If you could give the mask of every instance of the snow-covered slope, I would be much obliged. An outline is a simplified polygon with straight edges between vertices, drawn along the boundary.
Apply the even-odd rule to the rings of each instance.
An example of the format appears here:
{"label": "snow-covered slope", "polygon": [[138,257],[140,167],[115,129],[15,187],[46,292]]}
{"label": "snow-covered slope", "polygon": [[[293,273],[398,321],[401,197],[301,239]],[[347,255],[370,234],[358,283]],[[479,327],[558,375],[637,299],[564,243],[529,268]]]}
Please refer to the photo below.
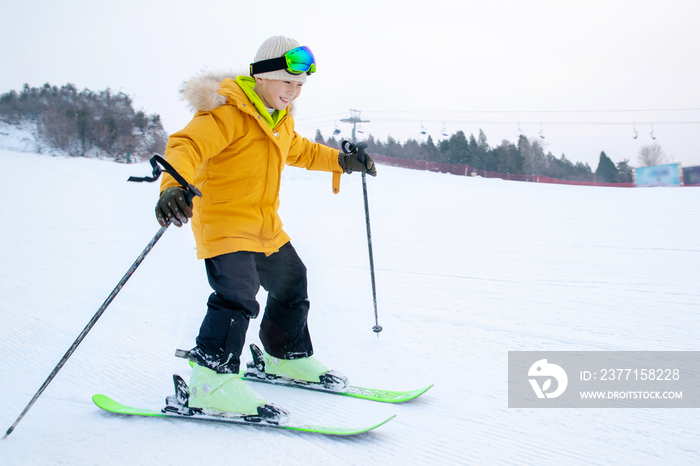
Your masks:
{"label": "snow-covered slope", "polygon": [[[460,177],[380,166],[378,178],[368,180],[381,335],[371,332],[374,321],[360,176],[343,177],[340,195],[332,195],[330,175],[288,168],[283,181],[281,213],[286,229],[309,270],[311,302],[310,326],[317,356],[328,365],[345,373],[355,385],[410,390],[434,382],[434,388],[409,404],[387,405],[259,384],[254,386],[270,401],[289,408],[299,421],[334,425],[353,425],[397,414],[397,418],[368,435],[340,438],[160,419],[120,417],[101,411],[91,403],[92,394],[105,393],[129,405],[158,408],[171,390],[173,372],[189,379],[189,365],[173,356],[174,349],[192,347],[210,291],[189,228],[170,228],[13,434],[0,443],[0,465],[240,464],[329,465],[405,464],[698,464],[699,415],[691,409],[507,409],[507,352],[515,350],[700,350],[700,189],[626,189],[545,185]],[[5,358],[0,370],[0,430],[9,427],[159,227],[152,216],[158,185],[126,183],[128,175],[148,175],[151,167],[0,151],[4,195],[0,204],[0,351]],[[256,320],[249,331],[248,341],[258,343]]]}

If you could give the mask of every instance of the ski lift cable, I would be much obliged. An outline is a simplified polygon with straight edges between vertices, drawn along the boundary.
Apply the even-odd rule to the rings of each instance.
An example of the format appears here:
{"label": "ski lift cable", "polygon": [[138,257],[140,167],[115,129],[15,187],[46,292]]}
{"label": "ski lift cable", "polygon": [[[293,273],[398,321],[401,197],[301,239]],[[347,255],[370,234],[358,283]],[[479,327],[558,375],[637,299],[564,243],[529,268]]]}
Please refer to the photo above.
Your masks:
{"label": "ski lift cable", "polygon": [[326,115],[321,116],[317,116],[301,118],[295,118],[296,123],[297,122],[310,120],[321,119],[336,117],[341,116],[345,116],[347,112],[342,112],[344,113],[337,113]]}
{"label": "ski lift cable", "polygon": [[538,114],[545,113],[626,113],[649,112],[673,112],[696,111],[700,111],[700,108],[654,108],[650,109],[620,109],[574,110],[452,110],[448,111],[436,110],[429,111],[407,110],[402,111],[390,110],[376,110],[364,111],[365,114],[370,113],[419,113],[464,114],[523,114],[534,113]]}
{"label": "ski lift cable", "polygon": [[323,121],[321,122],[307,122],[303,124],[297,125],[296,124],[296,129],[322,128],[333,127],[334,129],[337,125],[332,121]]}
{"label": "ski lift cable", "polygon": [[[511,121],[492,121],[448,120],[444,121],[428,120],[418,120],[426,122],[443,122],[442,129],[440,134],[444,137],[449,137],[446,126],[447,122],[453,125],[465,125],[480,126],[493,125],[497,126],[508,125],[518,125],[521,134],[525,134],[522,127],[537,125],[547,125],[552,127],[573,126],[608,126],[610,127],[633,124],[633,130],[635,134],[632,139],[638,139],[638,132],[636,129],[636,122],[612,121],[570,121],[566,122],[552,121],[533,122]],[[296,127],[297,131],[324,129],[337,137],[335,121],[327,121],[325,122],[306,122]],[[651,121],[649,122],[640,122],[641,125],[650,125],[651,129],[650,136],[652,140],[656,140],[653,127],[654,125],[677,126],[700,125],[700,121]],[[411,123],[415,124],[415,120],[406,119],[404,120],[374,118],[373,121],[380,123],[384,122],[401,123]],[[365,134],[360,124],[358,128],[358,134]]]}
{"label": "ski lift cable", "polygon": [[[422,120],[429,123],[435,123],[466,124],[503,125],[515,125],[519,124],[526,125],[536,125],[545,124],[549,126],[582,126],[586,125],[597,126],[625,126],[630,125],[631,121],[535,121],[496,120],[495,120]],[[641,124],[668,125],[695,125],[700,124],[700,120],[689,120],[683,121],[679,120],[671,121],[658,121],[653,121],[641,122]],[[378,118],[373,118],[372,122],[405,123],[415,123],[420,120],[406,119]]]}

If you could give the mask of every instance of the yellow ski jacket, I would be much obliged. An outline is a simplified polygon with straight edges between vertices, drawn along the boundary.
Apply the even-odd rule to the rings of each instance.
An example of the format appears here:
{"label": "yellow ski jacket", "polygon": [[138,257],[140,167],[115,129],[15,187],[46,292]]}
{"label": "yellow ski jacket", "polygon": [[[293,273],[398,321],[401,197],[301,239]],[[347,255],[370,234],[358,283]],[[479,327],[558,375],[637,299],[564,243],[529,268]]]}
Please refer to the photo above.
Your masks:
{"label": "yellow ski jacket", "polygon": [[[288,109],[274,128],[260,115],[255,105],[234,79],[205,74],[186,83],[181,92],[197,112],[190,123],[182,130],[170,136],[164,158],[189,182],[195,185],[202,193],[202,198],[194,197],[194,215],[191,223],[197,247],[197,257],[203,259],[238,251],[251,251],[272,254],[291,239],[283,230],[282,222],[278,214],[281,174],[285,165],[324,171],[333,172],[333,192],[338,193],[340,176],[343,171],[338,162],[339,151],[305,139],[294,132],[294,121]],[[160,190],[179,185],[171,176],[164,174]]]}

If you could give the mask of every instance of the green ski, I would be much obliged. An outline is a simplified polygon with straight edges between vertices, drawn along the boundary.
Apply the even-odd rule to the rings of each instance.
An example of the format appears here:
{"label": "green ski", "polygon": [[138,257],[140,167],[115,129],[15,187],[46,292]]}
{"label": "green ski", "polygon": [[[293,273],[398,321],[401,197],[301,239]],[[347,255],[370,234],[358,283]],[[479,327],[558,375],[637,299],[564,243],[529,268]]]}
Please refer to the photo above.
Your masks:
{"label": "green ski", "polygon": [[419,389],[407,391],[396,391],[348,386],[342,389],[338,390],[326,388],[321,384],[307,383],[305,384],[280,377],[276,377],[268,374],[261,374],[248,368],[245,373],[243,379],[250,381],[259,382],[317,391],[349,397],[380,402],[393,403],[400,403],[408,401],[418,397],[430,389],[434,385],[430,385]]}
{"label": "green ski", "polygon": [[[250,344],[253,355],[253,360],[247,364],[243,379],[248,381],[259,382],[304,389],[373,401],[391,403],[402,403],[413,399],[423,394],[431,388],[433,384],[418,389],[405,391],[397,391],[359,387],[338,383],[339,378],[330,376],[326,383],[303,382],[269,374],[264,371],[264,364],[261,358],[262,354],[257,346]],[[177,349],[174,356],[190,360],[192,366],[196,362],[188,350]]]}
{"label": "green ski", "polygon": [[97,394],[92,397],[94,403],[103,410],[118,414],[138,416],[174,418],[205,422],[213,422],[260,427],[329,435],[350,436],[368,432],[379,427],[395,417],[394,415],[374,425],[359,428],[345,427],[331,427],[291,423],[276,424],[263,421],[257,421],[246,420],[243,416],[237,417],[228,417],[209,415],[201,413],[185,414],[174,411],[145,409],[129,407],[120,403],[105,395]]}

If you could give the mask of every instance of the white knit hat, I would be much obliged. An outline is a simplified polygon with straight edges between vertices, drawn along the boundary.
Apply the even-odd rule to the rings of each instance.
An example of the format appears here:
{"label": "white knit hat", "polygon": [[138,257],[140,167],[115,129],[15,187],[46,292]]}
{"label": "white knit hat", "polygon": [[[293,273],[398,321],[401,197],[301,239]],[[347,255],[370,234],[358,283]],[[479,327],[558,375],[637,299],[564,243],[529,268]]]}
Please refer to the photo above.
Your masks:
{"label": "white knit hat", "polygon": [[[280,57],[290,50],[301,46],[296,40],[279,35],[271,37],[264,42],[258,50],[255,56],[254,62]],[[284,70],[277,70],[275,71],[267,72],[255,74],[254,76],[262,78],[276,80],[295,81],[305,83],[307,75],[303,73],[297,75],[291,74]]]}

